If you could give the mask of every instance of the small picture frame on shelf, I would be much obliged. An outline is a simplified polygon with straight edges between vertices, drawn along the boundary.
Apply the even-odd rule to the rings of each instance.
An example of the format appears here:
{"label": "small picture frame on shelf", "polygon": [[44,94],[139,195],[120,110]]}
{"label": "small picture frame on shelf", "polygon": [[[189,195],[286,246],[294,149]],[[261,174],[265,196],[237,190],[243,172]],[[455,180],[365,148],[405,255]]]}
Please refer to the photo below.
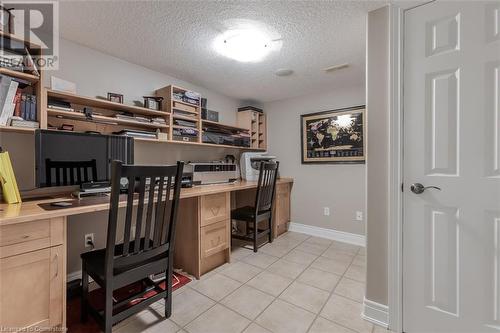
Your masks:
{"label": "small picture frame on shelf", "polygon": [[162,105],[163,97],[153,96],[143,96],[144,100],[144,108],[145,108],[158,111],[162,110]]}
{"label": "small picture frame on shelf", "polygon": [[122,94],[112,93],[108,92],[107,95],[107,99],[112,102],[123,104],[123,96]]}

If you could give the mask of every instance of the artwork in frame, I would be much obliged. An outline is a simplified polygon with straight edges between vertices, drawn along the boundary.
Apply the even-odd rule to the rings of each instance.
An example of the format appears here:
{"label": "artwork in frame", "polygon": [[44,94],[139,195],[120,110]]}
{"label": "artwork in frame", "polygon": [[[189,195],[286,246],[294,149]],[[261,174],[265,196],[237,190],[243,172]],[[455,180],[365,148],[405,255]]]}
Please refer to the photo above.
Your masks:
{"label": "artwork in frame", "polygon": [[302,115],[301,120],[302,164],[327,163],[361,164],[365,163],[365,106],[357,106]]}

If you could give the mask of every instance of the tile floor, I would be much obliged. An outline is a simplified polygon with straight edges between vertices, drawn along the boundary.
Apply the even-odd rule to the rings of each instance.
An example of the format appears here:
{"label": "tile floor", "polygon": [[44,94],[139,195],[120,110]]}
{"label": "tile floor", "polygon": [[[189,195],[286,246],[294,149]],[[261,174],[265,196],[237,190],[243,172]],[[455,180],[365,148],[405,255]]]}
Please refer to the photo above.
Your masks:
{"label": "tile floor", "polygon": [[235,333],[239,332],[250,333],[306,333],[379,333],[387,331],[360,318],[365,285],[365,253],[361,247],[297,233],[289,232],[261,248],[257,254],[250,250],[239,247],[233,249],[231,263],[222,266],[174,292],[173,299],[173,313],[170,319],[163,319],[163,301],[155,303],[148,309],[120,323],[114,328],[114,332],[123,333],[142,332],[183,333]]}

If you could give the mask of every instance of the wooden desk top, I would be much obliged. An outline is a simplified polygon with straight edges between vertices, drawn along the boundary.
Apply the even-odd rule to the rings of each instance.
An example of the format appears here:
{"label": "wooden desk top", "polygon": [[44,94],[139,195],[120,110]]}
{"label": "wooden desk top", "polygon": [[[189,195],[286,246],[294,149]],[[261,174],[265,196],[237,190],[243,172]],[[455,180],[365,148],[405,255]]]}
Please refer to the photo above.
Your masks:
{"label": "wooden desk top", "polygon": [[[32,200],[17,204],[0,204],[0,226],[37,220],[95,212],[109,210],[109,197],[92,197],[81,199],[86,202],[81,205],[53,210],[46,210],[40,207],[39,204],[63,201],[75,201],[76,199],[65,196],[60,196],[37,200]],[[181,198],[189,198],[212,194],[228,192],[256,188],[258,182],[242,181],[229,184],[204,185],[191,188],[183,188],[181,191]],[[277,180],[277,184],[293,183],[293,178],[281,178]],[[124,207],[126,203],[121,201],[120,206]]]}

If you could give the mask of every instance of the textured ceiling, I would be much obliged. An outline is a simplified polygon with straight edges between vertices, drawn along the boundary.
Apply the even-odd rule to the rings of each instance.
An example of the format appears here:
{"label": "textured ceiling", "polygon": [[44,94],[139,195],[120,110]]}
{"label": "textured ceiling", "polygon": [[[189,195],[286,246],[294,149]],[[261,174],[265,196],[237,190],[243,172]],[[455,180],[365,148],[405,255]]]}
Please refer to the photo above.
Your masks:
{"label": "textured ceiling", "polygon": [[[81,2],[65,1],[60,3],[60,32],[62,37],[126,60],[176,77],[238,99],[265,102],[303,95],[320,90],[363,85],[365,61],[365,21],[367,12],[383,5],[384,1],[231,1],[87,1]],[[224,22],[233,19],[255,20],[267,25],[282,36],[282,48],[259,63],[240,63],[221,56],[213,51],[212,41],[224,28]],[[351,64],[350,68],[328,74],[322,72],[323,68],[346,62]],[[276,77],[273,72],[281,68],[294,69],[294,74],[287,77]]]}

